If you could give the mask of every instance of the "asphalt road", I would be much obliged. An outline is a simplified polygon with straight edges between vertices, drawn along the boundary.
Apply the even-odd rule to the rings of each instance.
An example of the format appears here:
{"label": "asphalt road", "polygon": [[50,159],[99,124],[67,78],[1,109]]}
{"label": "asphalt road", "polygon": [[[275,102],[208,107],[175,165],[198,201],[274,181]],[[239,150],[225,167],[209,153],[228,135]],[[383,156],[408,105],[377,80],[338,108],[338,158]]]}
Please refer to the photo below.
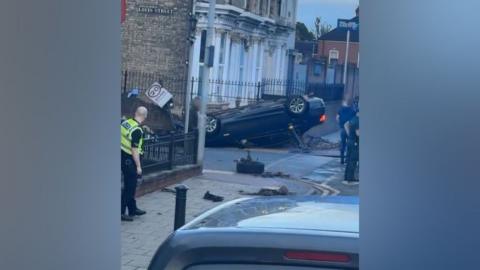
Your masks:
{"label": "asphalt road", "polygon": [[[253,159],[264,163],[266,171],[275,173],[279,172],[290,175],[292,179],[313,183],[318,187],[325,190],[327,195],[358,195],[358,186],[351,186],[342,184],[344,168],[340,163],[338,158],[319,156],[315,154],[301,153],[293,148],[284,147],[271,149],[259,148],[250,148],[249,150]],[[207,148],[205,154],[204,169],[204,173],[209,174],[225,181],[237,181],[233,175],[235,175],[236,167],[235,161],[247,156],[247,150],[236,148]],[[322,137],[332,141],[339,136],[336,134],[331,134]],[[267,186],[270,182],[261,178],[256,178],[254,183],[262,185],[258,182],[264,181]],[[244,178],[242,181],[252,181]]]}

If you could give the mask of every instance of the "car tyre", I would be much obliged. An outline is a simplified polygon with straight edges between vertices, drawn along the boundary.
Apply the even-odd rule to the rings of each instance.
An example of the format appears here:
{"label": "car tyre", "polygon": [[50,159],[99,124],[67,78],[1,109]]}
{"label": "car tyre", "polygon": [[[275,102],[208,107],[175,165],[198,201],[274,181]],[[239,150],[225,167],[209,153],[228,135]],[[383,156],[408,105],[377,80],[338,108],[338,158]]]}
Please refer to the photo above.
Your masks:
{"label": "car tyre", "polygon": [[295,96],[288,98],[288,99],[286,103],[286,109],[288,110],[289,114],[293,116],[294,117],[300,117],[304,115],[308,112],[308,103],[306,99],[304,97],[300,96]]}
{"label": "car tyre", "polygon": [[238,162],[237,165],[237,172],[243,174],[248,174],[259,175],[263,174],[265,170],[265,166],[263,163],[256,161],[251,161],[247,162]]}
{"label": "car tyre", "polygon": [[220,122],[217,118],[209,116],[207,116],[206,121],[206,131],[207,135],[215,135],[219,132],[220,128]]}

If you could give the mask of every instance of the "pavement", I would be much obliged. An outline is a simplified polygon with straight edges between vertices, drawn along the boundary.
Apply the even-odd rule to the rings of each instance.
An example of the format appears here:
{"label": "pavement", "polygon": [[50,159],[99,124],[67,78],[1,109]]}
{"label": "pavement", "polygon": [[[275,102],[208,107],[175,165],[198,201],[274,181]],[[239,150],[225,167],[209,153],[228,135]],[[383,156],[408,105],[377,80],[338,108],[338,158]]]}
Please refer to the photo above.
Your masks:
{"label": "pavement", "polygon": [[[168,192],[158,191],[143,196],[137,199],[137,203],[140,208],[148,212],[146,215],[138,217],[132,222],[122,222],[121,227],[122,259],[121,257],[122,270],[145,270],[159,245],[173,232],[175,201],[175,194]],[[204,193],[208,190],[213,194],[224,196],[226,202],[235,199],[246,196],[239,193],[241,190],[248,193],[257,191],[255,187],[250,185],[230,183],[226,184],[219,181],[208,180],[201,178],[193,178],[183,182],[189,189],[187,196],[186,221],[188,222],[203,212],[221,204],[202,199]]]}
{"label": "pavement", "polygon": [[[139,207],[147,212],[147,214],[136,218],[135,222],[122,222],[121,242],[122,244],[122,270],[146,270],[151,259],[159,245],[164,241],[173,230],[175,202],[175,194],[164,191],[159,191],[142,196],[136,200]],[[208,201],[203,199],[203,195],[208,191],[213,194],[223,196],[224,202],[244,197],[249,197],[244,194],[250,194],[258,192],[263,187],[278,187],[283,185],[288,186],[290,192],[297,194],[312,194],[315,190],[312,186],[303,182],[282,178],[267,178],[214,171],[210,171],[206,170],[203,175],[189,179],[181,183],[188,186],[186,216],[186,222],[188,222],[205,211],[221,204]],[[172,185],[170,189],[175,188]]]}
{"label": "pavement", "polygon": [[[203,199],[203,194],[208,191],[213,194],[223,196],[228,201],[247,196],[247,194],[258,192],[261,187],[270,187],[287,186],[290,192],[297,194],[311,194],[315,192],[321,195],[343,195],[358,196],[358,186],[349,186],[342,184],[344,169],[337,158],[322,155],[317,152],[307,153],[299,153],[290,148],[268,149],[257,148],[249,149],[253,158],[258,159],[266,164],[266,171],[273,172],[281,172],[291,177],[265,177],[236,174],[234,161],[246,156],[246,150],[234,148],[210,148],[206,150],[205,167],[202,175],[181,182],[189,187],[187,202],[186,221],[188,222],[205,211],[221,204],[208,201]],[[175,196],[172,192],[158,191],[144,196],[137,199],[138,206],[147,211],[146,215],[139,217],[133,222],[122,222],[121,240],[122,244],[122,270],[146,270],[151,259],[159,245],[164,241],[173,230],[175,200]],[[338,141],[339,133],[331,133],[321,138],[334,142]]]}

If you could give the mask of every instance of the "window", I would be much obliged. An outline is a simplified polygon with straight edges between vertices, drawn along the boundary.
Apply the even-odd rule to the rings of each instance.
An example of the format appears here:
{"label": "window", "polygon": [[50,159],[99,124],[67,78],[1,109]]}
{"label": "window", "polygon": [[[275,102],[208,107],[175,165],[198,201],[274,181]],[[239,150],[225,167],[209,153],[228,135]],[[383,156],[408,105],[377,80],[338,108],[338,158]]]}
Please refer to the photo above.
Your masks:
{"label": "window", "polygon": [[205,59],[205,55],[206,39],[207,31],[205,30],[203,30],[201,34],[201,40],[200,53],[200,57],[199,61],[200,63],[204,63]]}
{"label": "window", "polygon": [[281,16],[282,6],[282,0],[277,0],[277,15],[280,16]]}
{"label": "window", "polygon": [[314,43],[313,46],[313,53],[314,55],[318,54],[319,50],[319,44],[318,43]]}
{"label": "window", "polygon": [[329,51],[329,64],[331,65],[335,65],[338,61],[339,55],[339,51],[335,49]]}

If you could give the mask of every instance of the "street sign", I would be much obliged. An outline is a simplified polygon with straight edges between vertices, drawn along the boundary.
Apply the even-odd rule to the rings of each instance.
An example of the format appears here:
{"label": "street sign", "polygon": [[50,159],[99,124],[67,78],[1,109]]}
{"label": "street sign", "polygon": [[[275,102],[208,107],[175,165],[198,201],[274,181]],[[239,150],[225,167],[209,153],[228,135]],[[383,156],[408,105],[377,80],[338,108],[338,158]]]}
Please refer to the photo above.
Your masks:
{"label": "street sign", "polygon": [[146,4],[138,4],[136,8],[138,13],[149,14],[161,15],[166,16],[173,15],[176,11],[176,9],[166,8],[162,7],[158,5]]}
{"label": "street sign", "polygon": [[341,28],[346,28],[351,31],[355,31],[359,28],[359,24],[353,21],[349,20],[339,19],[338,22],[338,27]]}
{"label": "street sign", "polygon": [[169,91],[162,87],[162,85],[157,82],[155,82],[146,93],[146,96],[156,104],[162,108],[173,98],[173,96]]}

